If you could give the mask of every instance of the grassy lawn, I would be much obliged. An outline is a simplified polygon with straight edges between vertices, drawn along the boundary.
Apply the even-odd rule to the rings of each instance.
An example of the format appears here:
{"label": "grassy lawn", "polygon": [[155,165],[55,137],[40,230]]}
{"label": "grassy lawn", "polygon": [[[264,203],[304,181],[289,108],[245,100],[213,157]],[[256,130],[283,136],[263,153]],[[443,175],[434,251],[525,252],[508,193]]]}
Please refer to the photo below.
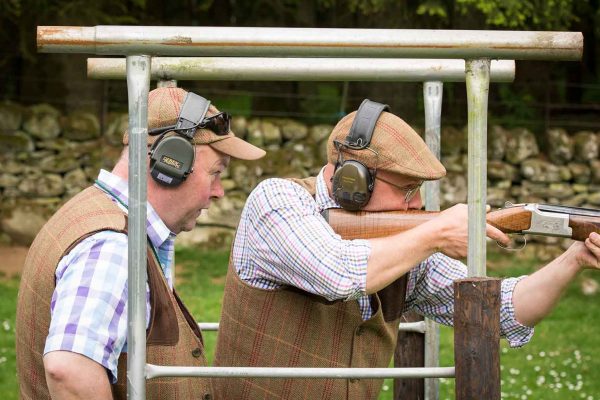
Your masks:
{"label": "grassy lawn", "polygon": [[[542,399],[546,400],[561,399],[600,399],[600,359],[594,357],[594,351],[600,348],[599,322],[600,318],[600,295],[586,296],[582,295],[578,285],[573,284],[562,301],[552,314],[537,327],[533,340],[526,346],[520,349],[511,349],[502,341],[502,399]],[[213,322],[219,319],[220,305],[228,259],[228,251],[201,251],[190,249],[176,249],[178,291],[198,321]],[[18,280],[0,279],[0,392],[5,400],[17,399],[17,385],[15,373],[14,332]],[[515,276],[530,272],[538,263],[533,260],[516,261],[513,253],[489,253],[489,264],[494,266],[488,273],[497,276]],[[441,327],[441,366],[453,365],[453,334],[451,328]],[[454,380],[446,379],[440,383],[442,400],[454,398]],[[216,332],[204,332],[209,357],[212,361]],[[391,399],[391,383],[385,382],[389,389],[383,392],[379,399]],[[596,279],[600,281],[600,274],[587,273]]]}

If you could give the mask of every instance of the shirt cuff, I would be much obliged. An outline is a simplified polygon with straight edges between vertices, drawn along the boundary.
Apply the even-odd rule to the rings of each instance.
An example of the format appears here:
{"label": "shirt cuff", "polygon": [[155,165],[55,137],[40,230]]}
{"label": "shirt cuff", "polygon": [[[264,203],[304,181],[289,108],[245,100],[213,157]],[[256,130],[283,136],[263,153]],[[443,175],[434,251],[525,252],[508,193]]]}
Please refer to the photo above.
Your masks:
{"label": "shirt cuff", "polygon": [[[108,372],[110,382],[114,385],[117,381],[117,368],[118,360],[114,354],[101,354],[93,349],[104,348],[103,344],[99,342],[92,342],[89,338],[74,334],[66,334],[60,335],[48,336],[45,345],[43,355],[55,351],[66,351],[82,355],[103,366]],[[83,346],[78,346],[77,343],[87,343]],[[72,345],[70,346],[66,345],[69,341]]]}
{"label": "shirt cuff", "polygon": [[526,326],[516,320],[513,301],[513,294],[516,284],[527,276],[522,276],[517,278],[507,278],[502,281],[501,290],[502,301],[501,310],[500,335],[507,339],[511,347],[515,348],[523,346],[529,342],[533,336],[535,328]]}
{"label": "shirt cuff", "polygon": [[344,301],[356,300],[366,295],[367,264],[371,251],[371,246],[369,240],[358,239],[347,241],[346,248],[346,273],[352,283],[353,290],[348,296],[344,298]]}

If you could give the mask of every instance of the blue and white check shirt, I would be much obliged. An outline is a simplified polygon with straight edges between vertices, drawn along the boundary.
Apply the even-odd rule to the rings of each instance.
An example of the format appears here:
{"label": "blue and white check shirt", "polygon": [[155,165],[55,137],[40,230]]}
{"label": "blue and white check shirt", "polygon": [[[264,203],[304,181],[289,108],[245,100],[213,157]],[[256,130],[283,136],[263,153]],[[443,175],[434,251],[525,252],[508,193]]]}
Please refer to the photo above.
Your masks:
{"label": "blue and white check shirt", "polygon": [[[81,354],[101,364],[110,372],[112,382],[116,383],[118,359],[121,353],[127,351],[127,307],[128,243],[126,234],[109,231],[103,231],[84,239],[60,260],[55,273],[56,285],[51,301],[51,322],[43,354],[58,350],[70,351]],[[158,256],[162,270],[171,289],[173,285],[172,270],[174,255],[174,234],[169,230],[149,203],[147,203],[147,235]],[[126,214],[128,201],[128,182],[102,169],[96,183]],[[149,287],[146,283],[146,321],[148,326],[150,315]]]}
{"label": "blue and white check shirt", "polygon": [[[302,187],[287,179],[268,179],[259,184],[249,197],[242,214],[233,248],[232,261],[241,279],[255,287],[268,290],[290,285],[331,300],[358,300],[363,320],[369,319],[372,315],[369,297],[366,293],[366,270],[371,248],[368,240],[342,240],[319,214],[325,209],[341,207],[329,196],[322,170],[316,179],[316,193],[314,198]],[[445,325],[452,325],[454,308],[453,281],[468,276],[465,264],[436,252],[409,272],[405,311],[414,310]],[[515,318],[512,296],[514,287],[521,278],[506,278],[502,281],[501,334],[507,338],[511,346],[518,347],[527,343],[533,335],[533,329],[520,324]]]}

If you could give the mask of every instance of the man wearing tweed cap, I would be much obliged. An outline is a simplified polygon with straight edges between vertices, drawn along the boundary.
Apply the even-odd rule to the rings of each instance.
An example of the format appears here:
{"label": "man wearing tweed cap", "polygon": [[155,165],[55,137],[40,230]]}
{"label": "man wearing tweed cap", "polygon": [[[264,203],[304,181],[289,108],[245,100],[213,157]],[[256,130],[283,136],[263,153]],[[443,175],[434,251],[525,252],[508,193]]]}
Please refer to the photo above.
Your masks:
{"label": "man wearing tweed cap", "polygon": [[[396,115],[384,111],[377,117],[360,119],[355,111],[339,121],[328,139],[327,162],[316,178],[302,180],[270,179],[260,183],[247,200],[234,241],[226,283],[215,361],[216,366],[293,367],[388,367],[396,345],[398,324],[404,311],[415,311],[445,324],[451,324],[453,319],[453,281],[467,276],[466,266],[457,259],[467,255],[467,205],[460,204],[442,212],[437,218],[404,232],[376,239],[344,240],[334,232],[322,216],[324,210],[341,207],[371,211],[421,209],[422,202],[418,188],[424,180],[434,180],[445,176],[445,169],[414,130]],[[514,348],[526,344],[533,335],[533,326],[549,312],[565,287],[583,267],[599,267],[600,236],[593,232],[586,241],[573,244],[562,256],[531,276],[505,279],[502,283],[501,333]],[[224,399],[376,399],[383,381],[378,379],[261,379],[214,380],[217,397]],[[369,171],[371,193],[346,191],[340,186],[364,173],[338,175],[347,160],[360,163]],[[351,134],[354,125],[368,126],[372,122],[374,126],[370,140]],[[486,236],[503,243],[509,240],[505,234],[488,224]]]}
{"label": "man wearing tweed cap", "polygon": [[[102,169],[94,185],[84,190],[64,205],[41,230],[31,247],[26,261],[19,293],[17,316],[17,359],[22,399],[125,399],[127,391],[127,288],[128,254],[127,231],[128,181],[128,135],[125,131],[123,142],[126,147],[111,173]],[[194,320],[178,297],[173,287],[174,238],[179,232],[191,230],[202,211],[208,208],[212,200],[224,196],[220,176],[232,158],[251,160],[263,157],[264,151],[236,137],[229,129],[229,115],[221,113],[204,98],[177,88],[160,88],[150,92],[148,102],[148,127],[155,135],[148,135],[150,173],[147,177],[147,223],[148,254],[146,294],[146,362],[162,365],[206,365],[201,334]],[[146,381],[146,399],[209,399],[213,396],[210,380],[191,378],[167,378]],[[175,142],[178,151],[156,145]],[[169,167],[178,167],[186,173],[170,172]]]}

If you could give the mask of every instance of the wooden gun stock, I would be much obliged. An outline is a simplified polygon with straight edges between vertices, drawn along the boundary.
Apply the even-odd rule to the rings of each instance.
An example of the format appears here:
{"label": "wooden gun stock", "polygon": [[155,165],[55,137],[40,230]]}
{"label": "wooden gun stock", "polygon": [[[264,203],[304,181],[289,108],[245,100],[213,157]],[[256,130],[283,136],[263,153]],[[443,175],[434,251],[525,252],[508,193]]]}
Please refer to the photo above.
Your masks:
{"label": "wooden gun stock", "polygon": [[[439,212],[422,211],[418,210],[400,211],[372,212],[360,211],[354,212],[341,209],[326,209],[322,214],[336,233],[340,235],[345,239],[367,239],[388,236],[411,229],[438,216]],[[486,217],[487,222],[507,234],[516,233],[527,233],[537,235],[569,237],[575,240],[584,241],[592,231],[600,234],[600,217],[563,214],[562,216],[568,215],[568,227],[572,230],[568,235],[562,232],[558,223],[552,219],[548,220],[534,221],[533,212],[522,206],[514,206],[489,212]],[[542,225],[539,228],[536,224]]]}

